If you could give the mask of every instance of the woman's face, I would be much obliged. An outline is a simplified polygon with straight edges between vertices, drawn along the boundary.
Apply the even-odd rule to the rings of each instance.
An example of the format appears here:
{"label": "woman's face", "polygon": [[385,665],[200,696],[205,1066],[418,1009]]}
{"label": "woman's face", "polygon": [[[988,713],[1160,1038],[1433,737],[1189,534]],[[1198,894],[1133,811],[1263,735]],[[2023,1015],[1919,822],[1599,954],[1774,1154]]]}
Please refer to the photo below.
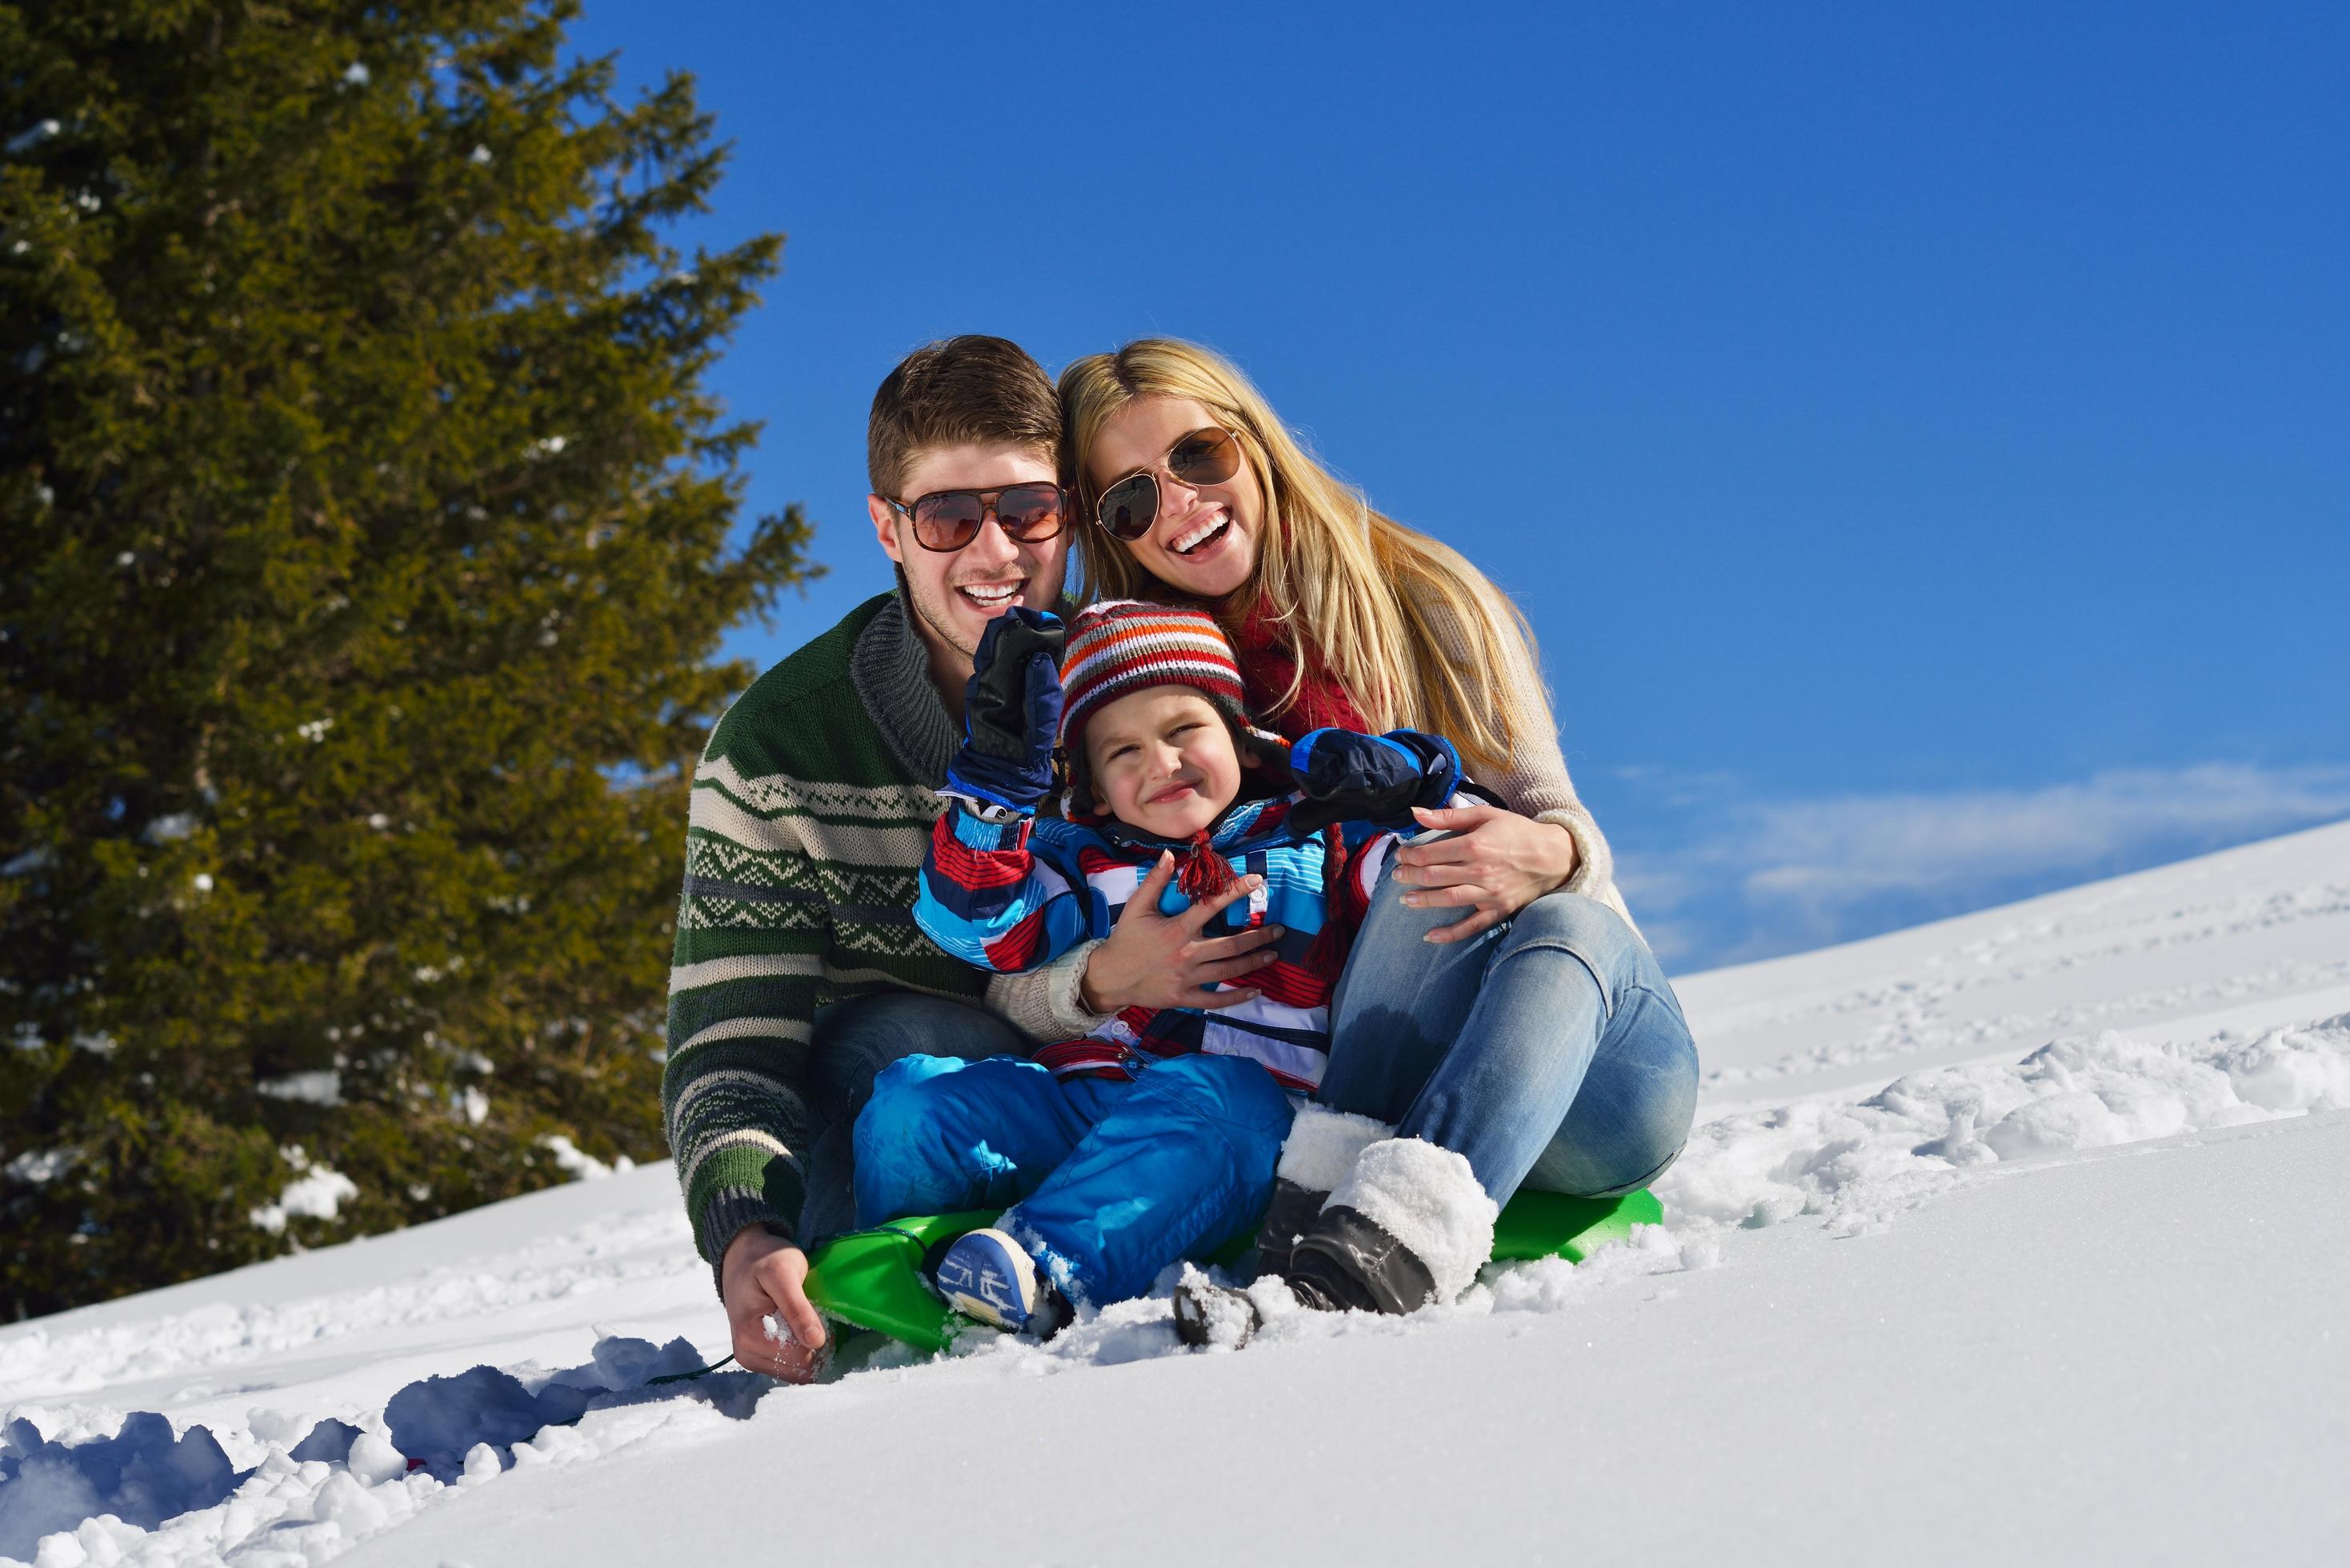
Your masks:
{"label": "woman's face", "polygon": [[1219,599],[1245,585],[1253,570],[1264,511],[1261,488],[1245,456],[1230,480],[1196,489],[1172,479],[1165,468],[1168,452],[1184,436],[1206,427],[1227,427],[1227,423],[1197,401],[1162,395],[1136,399],[1107,421],[1085,462],[1093,495],[1135,472],[1149,469],[1159,482],[1159,511],[1147,535],[1123,545],[1147,572],[1170,587],[1202,599]]}

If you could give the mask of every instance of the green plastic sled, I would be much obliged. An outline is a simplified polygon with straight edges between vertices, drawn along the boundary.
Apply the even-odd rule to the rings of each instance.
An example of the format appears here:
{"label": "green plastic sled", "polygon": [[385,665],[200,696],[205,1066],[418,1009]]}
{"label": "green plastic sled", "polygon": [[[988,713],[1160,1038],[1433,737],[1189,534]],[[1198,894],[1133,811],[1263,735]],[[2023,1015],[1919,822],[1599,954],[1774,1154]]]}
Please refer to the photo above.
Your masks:
{"label": "green plastic sled", "polygon": [[1616,1197],[1586,1199],[1523,1189],[1502,1210],[1495,1226],[1494,1258],[1499,1261],[1523,1261],[1555,1255],[1578,1263],[1602,1245],[1627,1239],[1632,1225],[1662,1223],[1661,1203],[1646,1188]]}
{"label": "green plastic sled", "polygon": [[[873,1229],[842,1235],[816,1247],[805,1284],[808,1297],[826,1315],[856,1327],[871,1330],[931,1353],[947,1347],[966,1321],[950,1310],[928,1286],[920,1267],[925,1255],[935,1243],[993,1222],[1000,1210],[978,1210],[899,1220]],[[1634,1224],[1661,1222],[1661,1206],[1650,1191],[1640,1189],[1617,1198],[1580,1199],[1537,1191],[1521,1191],[1502,1211],[1495,1226],[1494,1259],[1513,1262],[1556,1255],[1576,1263],[1607,1242],[1624,1240]],[[1229,1263],[1247,1250],[1252,1239],[1245,1235],[1211,1260]]]}
{"label": "green plastic sled", "polygon": [[810,1302],[827,1316],[906,1342],[926,1351],[940,1351],[951,1342],[962,1322],[929,1287],[920,1267],[925,1254],[936,1242],[990,1224],[1000,1210],[983,1210],[902,1219],[874,1229],[844,1234],[816,1247],[804,1285]]}

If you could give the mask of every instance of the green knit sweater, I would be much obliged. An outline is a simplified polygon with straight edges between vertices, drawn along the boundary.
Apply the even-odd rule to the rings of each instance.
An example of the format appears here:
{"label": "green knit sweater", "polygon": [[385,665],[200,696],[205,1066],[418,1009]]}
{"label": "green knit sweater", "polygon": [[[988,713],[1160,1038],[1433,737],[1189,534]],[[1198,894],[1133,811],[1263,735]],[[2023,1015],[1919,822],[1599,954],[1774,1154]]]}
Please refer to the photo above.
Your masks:
{"label": "green knit sweater", "polygon": [[766,672],[733,705],[715,729],[694,777],[671,992],[663,1096],[667,1133],[702,1255],[715,1265],[733,1234],[751,1223],[793,1228],[805,1193],[801,1155],[812,1132],[806,1091],[815,1012],[837,999],[902,989],[978,1001],[988,978],[935,950],[912,921],[919,867],[941,804],[934,792],[958,740],[896,594],[882,594]]}

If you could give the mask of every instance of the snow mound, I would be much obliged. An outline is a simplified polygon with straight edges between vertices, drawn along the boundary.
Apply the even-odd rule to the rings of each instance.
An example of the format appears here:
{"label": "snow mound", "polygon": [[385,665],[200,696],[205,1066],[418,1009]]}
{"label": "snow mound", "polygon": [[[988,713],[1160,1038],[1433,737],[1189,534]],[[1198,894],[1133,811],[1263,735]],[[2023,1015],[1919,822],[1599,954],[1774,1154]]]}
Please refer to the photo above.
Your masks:
{"label": "snow mound", "polygon": [[1686,1154],[1655,1188],[1673,1219],[1761,1228],[1802,1215],[1825,1216],[1834,1234],[1864,1234],[1948,1188],[1963,1169],[2350,1106],[2350,1015],[2241,1039],[2228,1031],[2195,1044],[2146,1044],[2113,1031],[2049,1043],[2016,1064],[1949,1067],[1908,1075],[1857,1105],[1825,1098],[1724,1117],[1696,1128]]}
{"label": "snow mound", "polygon": [[[742,1418],[771,1385],[744,1374],[718,1375],[664,1390],[651,1382],[701,1369],[700,1353],[684,1338],[663,1345],[608,1335],[587,1365],[534,1376],[479,1366],[454,1376],[431,1376],[403,1387],[369,1428],[321,1419],[296,1444],[265,1441],[259,1463],[240,1471],[213,1433],[200,1424],[179,1434],[161,1413],[131,1413],[111,1435],[91,1435],[87,1418],[64,1422],[47,1437],[34,1419],[20,1414],[0,1429],[0,1561],[29,1560],[41,1568],[232,1561],[276,1568],[325,1562],[414,1513],[443,1492],[477,1486],[519,1466],[573,1461],[624,1444],[643,1428],[625,1413],[650,1401]],[[591,1434],[577,1429],[592,1413],[617,1412]],[[250,1428],[234,1435],[244,1447],[259,1439]]]}
{"label": "snow mound", "polygon": [[211,1432],[200,1425],[180,1437],[161,1414],[139,1413],[126,1418],[118,1433],[73,1445],[47,1443],[33,1422],[19,1417],[0,1432],[0,1554],[31,1557],[40,1538],[106,1513],[130,1529],[153,1530],[164,1520],[221,1502],[236,1482],[229,1459]]}

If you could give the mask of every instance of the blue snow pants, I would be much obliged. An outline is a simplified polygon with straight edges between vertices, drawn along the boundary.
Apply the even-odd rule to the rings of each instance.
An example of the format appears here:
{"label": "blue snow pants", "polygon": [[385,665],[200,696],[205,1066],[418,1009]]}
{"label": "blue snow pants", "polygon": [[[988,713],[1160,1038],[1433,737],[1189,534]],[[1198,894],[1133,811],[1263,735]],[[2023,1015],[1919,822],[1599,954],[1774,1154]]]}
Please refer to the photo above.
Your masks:
{"label": "blue snow pants", "polygon": [[915,1054],[884,1068],[855,1127],[855,1193],[860,1226],[907,1216],[1003,1206],[1001,1226],[1027,1247],[1044,1272],[1074,1302],[1098,1306],[1144,1294],[1160,1271],[1180,1258],[1204,1258],[1256,1225],[1270,1199],[1278,1154],[1295,1113],[1288,1096],[1260,1065],[1245,1058],[1195,1054],[1152,1062],[1130,1082],[1088,1077],[1056,1080],[1049,1069],[1022,1057],[1000,1056],[973,1061]]}

